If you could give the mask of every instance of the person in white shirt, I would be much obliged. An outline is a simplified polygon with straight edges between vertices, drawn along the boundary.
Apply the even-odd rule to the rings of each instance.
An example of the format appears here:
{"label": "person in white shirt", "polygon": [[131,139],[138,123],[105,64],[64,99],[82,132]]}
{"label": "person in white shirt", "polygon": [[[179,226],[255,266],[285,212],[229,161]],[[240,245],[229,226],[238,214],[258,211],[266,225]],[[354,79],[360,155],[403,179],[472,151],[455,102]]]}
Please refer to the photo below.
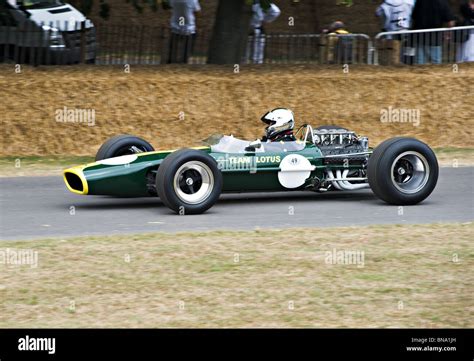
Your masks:
{"label": "person in white shirt", "polygon": [[191,55],[196,34],[196,26],[195,13],[201,11],[201,8],[198,0],[169,0],[168,3],[171,9],[171,14],[170,25],[171,31],[168,63],[187,63],[190,55]]}
{"label": "person in white shirt", "polygon": [[385,0],[376,10],[376,16],[382,18],[383,22],[383,31],[397,31],[410,29],[411,25],[411,16],[414,6],[415,0]]}
{"label": "person in white shirt", "polygon": [[[381,18],[383,23],[383,27],[382,31],[386,32],[408,30],[411,28],[411,20],[413,9],[415,4],[415,0],[384,0],[382,4],[376,9],[376,16]],[[414,64],[415,50],[412,44],[412,37],[407,35],[397,35],[395,36],[389,35],[385,38],[391,41],[396,53],[393,59],[394,64],[398,64],[400,60],[406,64]],[[400,54],[398,53],[402,47]]]}
{"label": "person in white shirt", "polygon": [[280,15],[281,11],[275,4],[271,3],[269,9],[263,9],[260,4],[258,0],[254,0],[254,3],[252,7],[253,15],[251,21],[251,25],[252,33],[249,40],[249,45],[247,49],[247,56],[249,57],[250,53],[252,53],[252,59],[253,63],[258,64],[263,63],[264,56],[265,42],[265,37],[264,33],[263,24],[273,22]]}

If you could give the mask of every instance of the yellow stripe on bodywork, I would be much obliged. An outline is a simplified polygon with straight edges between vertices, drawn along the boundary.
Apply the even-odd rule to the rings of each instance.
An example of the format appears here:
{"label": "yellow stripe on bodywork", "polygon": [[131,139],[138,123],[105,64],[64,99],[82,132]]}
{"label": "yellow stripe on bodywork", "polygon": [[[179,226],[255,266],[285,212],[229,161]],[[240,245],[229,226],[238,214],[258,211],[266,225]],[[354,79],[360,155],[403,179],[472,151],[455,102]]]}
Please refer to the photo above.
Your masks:
{"label": "yellow stripe on bodywork", "polygon": [[[69,191],[70,191],[77,194],[83,195],[87,195],[89,190],[88,188],[88,184],[83,172],[83,169],[89,166],[90,164],[86,165],[76,166],[75,167],[69,168],[63,171],[63,175],[64,181]],[[83,188],[83,192],[71,188],[66,178],[66,173],[71,173],[77,175],[80,179],[82,183]]]}

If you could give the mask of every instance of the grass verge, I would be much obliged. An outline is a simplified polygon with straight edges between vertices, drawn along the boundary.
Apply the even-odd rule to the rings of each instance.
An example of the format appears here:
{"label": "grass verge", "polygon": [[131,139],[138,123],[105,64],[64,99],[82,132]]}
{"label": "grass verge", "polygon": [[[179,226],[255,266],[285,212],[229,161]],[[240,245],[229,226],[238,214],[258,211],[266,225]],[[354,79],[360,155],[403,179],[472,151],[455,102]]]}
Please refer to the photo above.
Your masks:
{"label": "grass verge", "polygon": [[[2,241],[0,252],[30,249],[38,252],[38,266],[2,264],[0,259],[0,327],[474,327],[472,294],[474,290],[472,235],[474,226],[471,222],[446,224],[356,227],[237,232],[229,231],[219,232],[90,237],[63,240],[55,239],[32,241]],[[328,254],[339,256],[341,251],[365,252],[356,264],[333,264]]]}
{"label": "grass verge", "polygon": [[6,157],[0,157],[0,177],[32,176],[61,175],[64,169],[77,165],[88,163],[94,161],[94,157],[88,156],[8,156]]}
{"label": "grass verge", "polygon": [[[90,156],[9,156],[7,157],[0,157],[0,177],[33,176],[61,175],[63,169],[76,165],[88,163],[94,161],[94,157]],[[439,148],[435,150],[440,166],[450,167],[463,166],[474,166],[474,148]]]}

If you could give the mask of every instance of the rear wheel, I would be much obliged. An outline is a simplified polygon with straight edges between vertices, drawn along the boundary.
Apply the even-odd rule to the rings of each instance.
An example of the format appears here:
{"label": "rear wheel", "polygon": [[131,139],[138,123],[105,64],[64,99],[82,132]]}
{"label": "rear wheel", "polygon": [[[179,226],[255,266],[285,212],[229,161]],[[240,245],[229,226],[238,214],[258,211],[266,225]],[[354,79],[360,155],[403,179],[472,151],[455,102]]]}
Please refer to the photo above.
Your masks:
{"label": "rear wheel", "polygon": [[95,160],[97,161],[110,158],[126,155],[153,151],[154,149],[152,145],[146,141],[138,137],[130,135],[118,135],[107,140],[99,149],[96,155]]}
{"label": "rear wheel", "polygon": [[419,203],[429,196],[435,188],[437,182],[439,170],[437,160],[433,151],[424,143],[416,139],[400,137],[387,140],[380,144],[374,151],[369,160],[368,167],[368,178],[370,186],[376,195],[381,199],[391,204],[402,205],[410,205]]}
{"label": "rear wheel", "polygon": [[156,187],[158,195],[165,205],[174,211],[179,214],[198,214],[204,212],[215,204],[219,197],[222,189],[222,172],[218,169],[217,162],[209,155],[201,151],[188,149],[182,149],[167,156],[159,166],[156,179]]}

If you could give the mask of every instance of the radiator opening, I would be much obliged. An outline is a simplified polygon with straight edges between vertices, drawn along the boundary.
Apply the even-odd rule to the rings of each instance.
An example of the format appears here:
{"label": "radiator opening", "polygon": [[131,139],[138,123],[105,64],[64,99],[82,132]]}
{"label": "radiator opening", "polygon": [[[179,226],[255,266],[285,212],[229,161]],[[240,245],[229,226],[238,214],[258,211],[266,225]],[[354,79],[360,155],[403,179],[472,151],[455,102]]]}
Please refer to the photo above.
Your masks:
{"label": "radiator opening", "polygon": [[85,191],[84,190],[83,184],[79,176],[73,173],[66,172],[65,175],[66,180],[71,189],[81,192]]}

